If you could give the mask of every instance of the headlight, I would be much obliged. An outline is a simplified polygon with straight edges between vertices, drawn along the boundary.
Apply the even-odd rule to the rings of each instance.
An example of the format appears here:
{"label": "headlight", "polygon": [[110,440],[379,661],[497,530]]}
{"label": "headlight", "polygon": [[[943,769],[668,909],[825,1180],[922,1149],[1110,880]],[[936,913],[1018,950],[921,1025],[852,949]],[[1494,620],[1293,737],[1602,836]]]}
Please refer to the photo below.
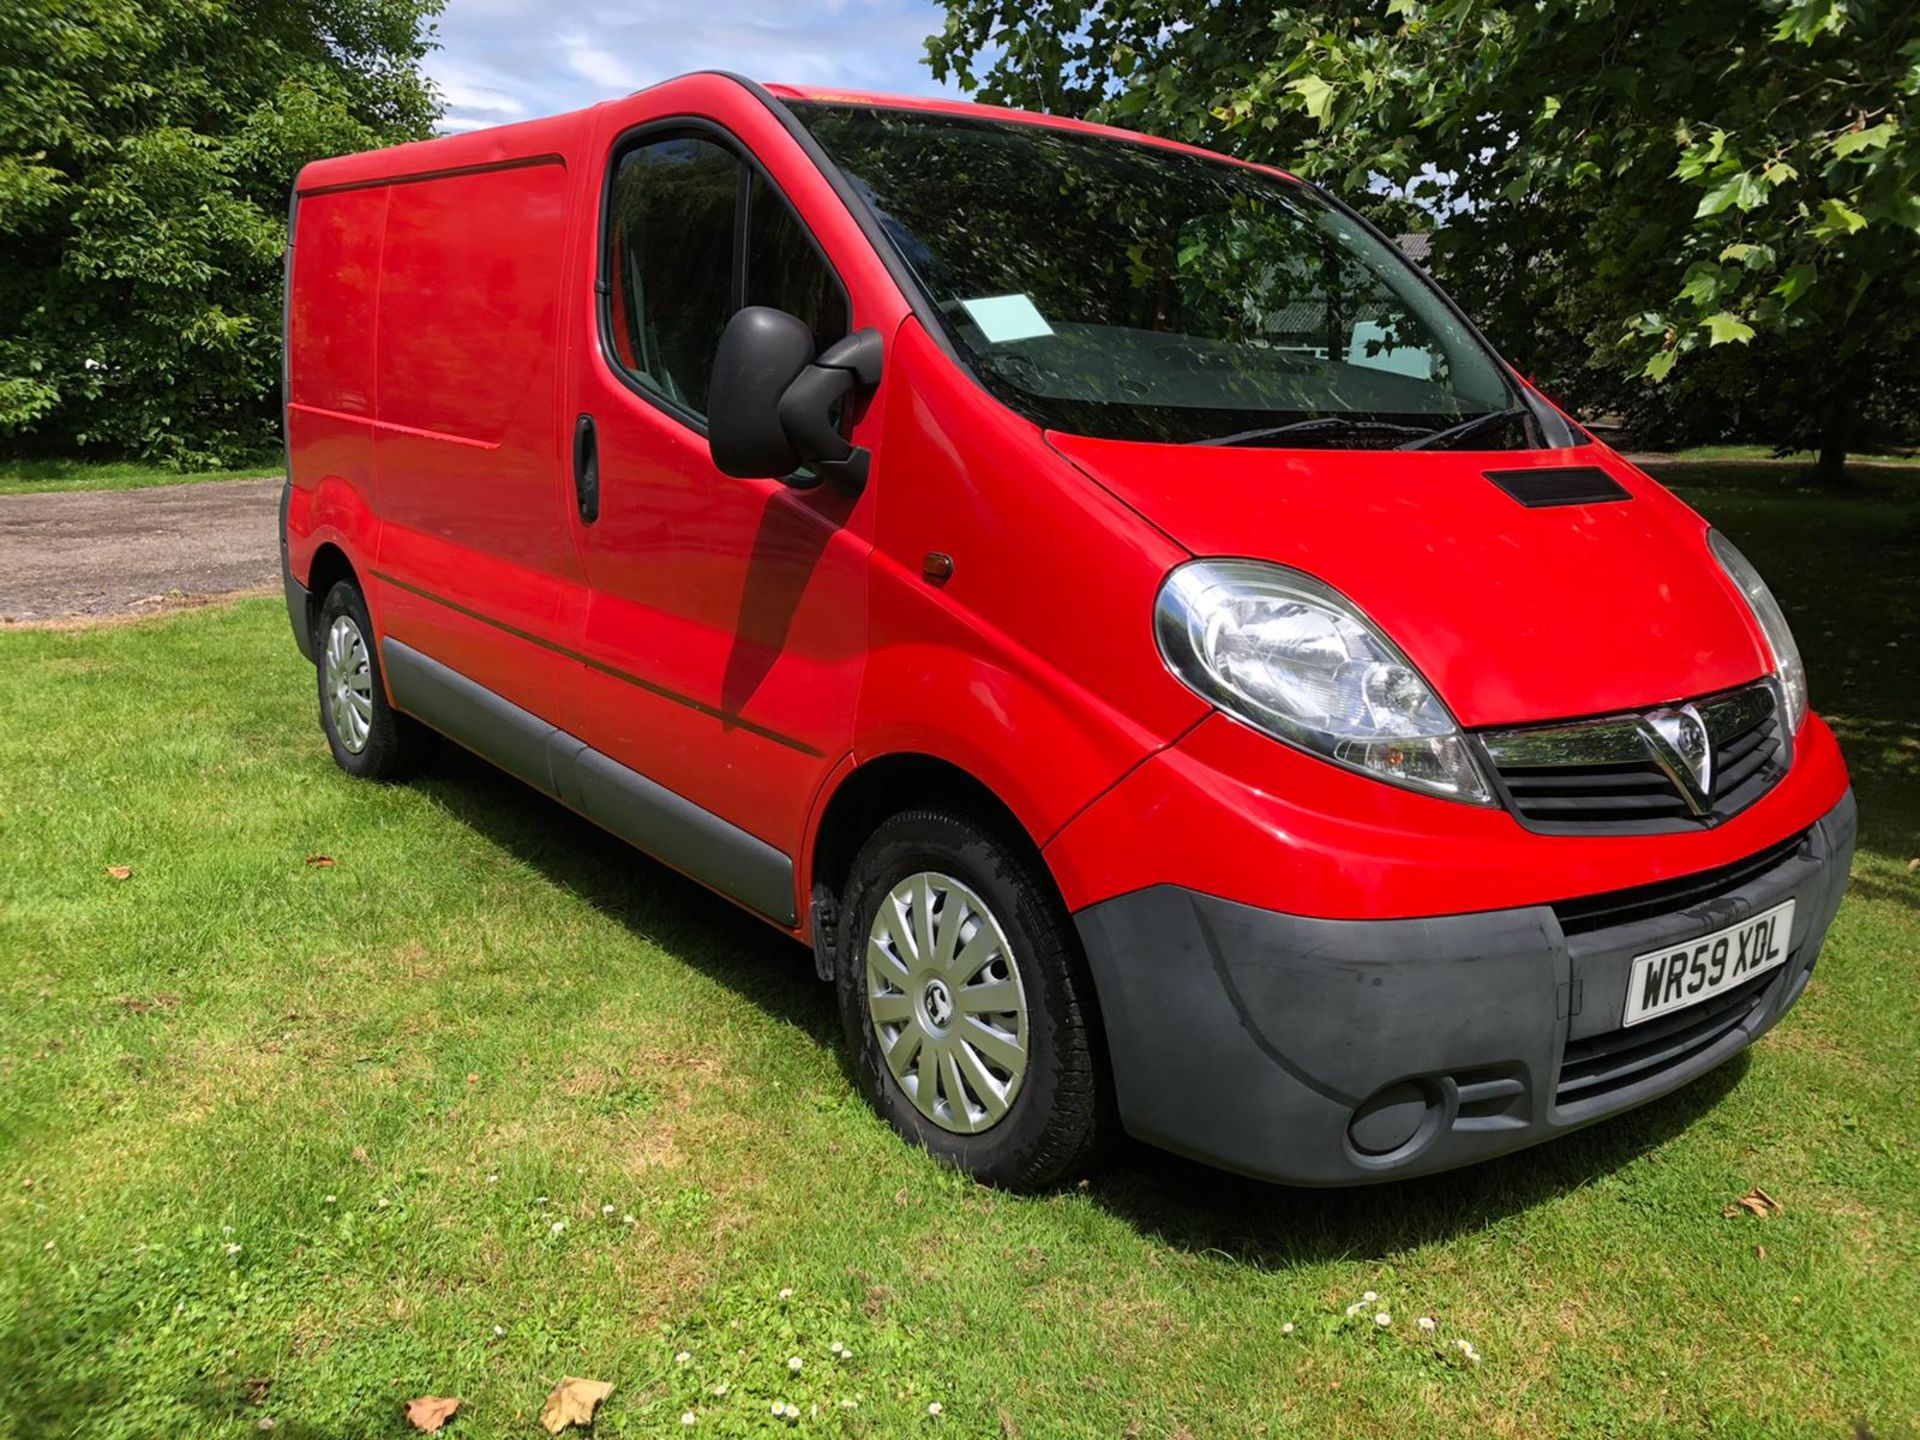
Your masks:
{"label": "headlight", "polygon": [[1455,721],[1412,665],[1351,603],[1325,585],[1297,571],[1248,560],[1199,560],[1175,569],[1163,586],[1156,605],[1156,632],[1162,653],[1173,672],[1212,703],[1281,740],[1376,778],[1456,800],[1490,805],[1491,794]]}
{"label": "headlight", "polygon": [[1717,561],[1745,598],[1771,652],[1776,675],[1785,694],[1790,733],[1797,733],[1809,707],[1808,690],[1802,658],[1789,626],[1773,594],[1751,562],[1720,532],[1709,530],[1708,544]]}

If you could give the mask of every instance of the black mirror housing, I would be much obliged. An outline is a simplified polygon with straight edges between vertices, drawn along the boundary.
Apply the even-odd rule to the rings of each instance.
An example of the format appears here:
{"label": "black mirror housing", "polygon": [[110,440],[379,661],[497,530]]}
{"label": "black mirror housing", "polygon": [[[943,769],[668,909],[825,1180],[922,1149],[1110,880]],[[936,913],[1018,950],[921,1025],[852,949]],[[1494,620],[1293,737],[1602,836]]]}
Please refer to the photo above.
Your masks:
{"label": "black mirror housing", "polygon": [[[844,403],[878,385],[883,347],[878,331],[868,328],[846,337],[815,357],[811,333],[797,317],[769,307],[749,306],[736,313],[722,333],[709,388],[708,441],[713,462],[723,473],[742,478],[779,478],[797,486],[831,480],[856,494],[866,482],[870,452],[847,441],[836,420]],[[803,464],[813,472],[811,476],[794,475]]]}
{"label": "black mirror housing", "polygon": [[782,395],[815,358],[813,338],[805,323],[785,312],[765,306],[745,306],[727,324],[719,341],[710,383],[707,421],[710,454],[718,470],[739,478],[779,477],[796,470],[803,461],[782,425],[779,410]]}

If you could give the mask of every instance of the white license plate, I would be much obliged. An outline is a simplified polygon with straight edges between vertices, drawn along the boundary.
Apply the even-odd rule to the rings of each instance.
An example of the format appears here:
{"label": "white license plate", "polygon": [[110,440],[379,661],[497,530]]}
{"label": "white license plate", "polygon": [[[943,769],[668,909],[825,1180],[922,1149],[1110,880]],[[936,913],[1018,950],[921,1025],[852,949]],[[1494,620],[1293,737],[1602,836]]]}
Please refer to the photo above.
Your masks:
{"label": "white license plate", "polygon": [[1790,900],[1746,920],[1689,941],[1637,956],[1631,965],[1623,1025],[1628,1026],[1699,1003],[1784,963],[1789,953],[1794,902]]}

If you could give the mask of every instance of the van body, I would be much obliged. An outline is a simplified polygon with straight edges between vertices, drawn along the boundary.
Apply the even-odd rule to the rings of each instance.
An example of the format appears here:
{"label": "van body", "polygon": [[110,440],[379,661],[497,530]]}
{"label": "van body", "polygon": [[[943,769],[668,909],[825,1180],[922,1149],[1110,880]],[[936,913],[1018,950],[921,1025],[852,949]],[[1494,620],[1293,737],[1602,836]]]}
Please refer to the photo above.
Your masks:
{"label": "van body", "polygon": [[824,93],[699,73],[576,113],[311,164],[299,175],[288,261],[284,578],[295,640],[316,666],[323,730],[350,773],[388,780],[417,762],[430,732],[448,736],[813,948],[872,1102],[902,1133],[992,1183],[1046,1185],[1085,1167],[1114,1129],[1235,1171],[1300,1184],[1345,1184],[1440,1170],[1540,1141],[1667,1093],[1751,1043],[1802,994],[1845,884],[1856,826],[1848,774],[1765,582],[1704,520],[1538,395],[1393,245],[1317,189],[1278,171],[1079,122],[952,103]]}

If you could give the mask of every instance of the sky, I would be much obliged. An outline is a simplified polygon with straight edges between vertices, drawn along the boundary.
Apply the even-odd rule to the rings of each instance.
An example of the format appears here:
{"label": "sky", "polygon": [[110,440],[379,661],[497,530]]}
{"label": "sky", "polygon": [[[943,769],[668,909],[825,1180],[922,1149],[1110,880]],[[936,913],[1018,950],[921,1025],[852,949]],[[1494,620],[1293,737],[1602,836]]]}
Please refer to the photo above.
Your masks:
{"label": "sky", "polygon": [[511,0],[448,0],[438,24],[441,46],[425,63],[445,99],[442,131],[463,131],[556,113],[618,96],[688,71],[722,68],[760,80],[909,94],[954,94],[951,86],[935,84],[922,59],[924,38],[944,24],[944,11],[931,0]]}

